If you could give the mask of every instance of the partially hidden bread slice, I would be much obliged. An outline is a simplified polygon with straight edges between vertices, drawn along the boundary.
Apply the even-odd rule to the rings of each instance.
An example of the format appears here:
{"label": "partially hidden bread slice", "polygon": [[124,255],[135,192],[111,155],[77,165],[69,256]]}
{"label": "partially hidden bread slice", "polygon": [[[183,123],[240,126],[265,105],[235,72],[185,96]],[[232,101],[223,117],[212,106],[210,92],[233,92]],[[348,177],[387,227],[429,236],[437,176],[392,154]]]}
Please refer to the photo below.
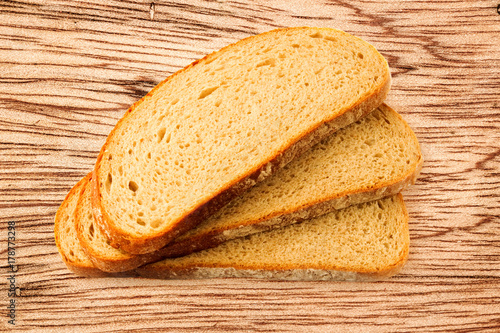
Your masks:
{"label": "partially hidden bread slice", "polygon": [[55,216],[54,234],[57,247],[63,261],[71,272],[84,276],[92,276],[96,277],[110,275],[98,269],[92,263],[83,250],[78,240],[75,228],[74,213],[80,191],[87,185],[90,178],[90,173],[88,176],[80,180],[70,191],[65,198],[58,210]]}
{"label": "partially hidden bread slice", "polygon": [[156,261],[163,257],[179,256],[215,246],[228,240],[310,219],[340,208],[396,194],[415,181],[422,164],[422,157],[417,139],[411,129],[399,114],[384,104],[362,119],[337,132],[294,160],[269,178],[253,187],[194,229],[174,240],[172,244],[151,254],[139,255],[132,255],[122,250],[113,248],[97,227],[92,217],[90,198],[90,190],[88,186],[82,192],[76,214],[77,229],[84,248],[96,266],[103,270],[112,272],[132,269],[148,262]]}
{"label": "partially hidden bread slice", "polygon": [[214,248],[194,253],[183,257],[167,259],[138,268],[137,272],[143,277],[176,279],[185,278],[199,278],[244,277],[291,280],[342,280],[353,281],[376,280],[388,277],[397,273],[407,260],[409,249],[409,239],[408,216],[401,194],[395,196],[342,209],[311,220],[229,241]]}
{"label": "partially hidden bread slice", "polygon": [[70,191],[66,196],[60,207],[59,207],[55,216],[54,230],[55,242],[61,257],[69,270],[80,276],[95,277],[104,277],[133,276],[135,272],[113,273],[105,272],[95,267],[80,244],[75,226],[75,212],[81,191],[87,187],[90,180],[91,172],[86,177],[82,178]]}
{"label": "partially hidden bread slice", "polygon": [[114,246],[131,253],[147,253],[160,249],[184,232],[192,228],[245,190],[268,177],[295,157],[335,131],[359,119],[382,103],[390,87],[390,74],[387,62],[371,44],[336,29],[302,27],[275,30],[241,40],[195,62],[166,79],[130,108],[109,135],[98,156],[92,180],[92,204],[97,224]]}

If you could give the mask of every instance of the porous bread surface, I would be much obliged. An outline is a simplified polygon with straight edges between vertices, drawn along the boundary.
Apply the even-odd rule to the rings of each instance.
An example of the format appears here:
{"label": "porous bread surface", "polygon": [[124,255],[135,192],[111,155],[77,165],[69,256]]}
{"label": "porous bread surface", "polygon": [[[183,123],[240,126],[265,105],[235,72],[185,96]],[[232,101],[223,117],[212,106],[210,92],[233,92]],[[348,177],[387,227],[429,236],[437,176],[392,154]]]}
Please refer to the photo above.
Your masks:
{"label": "porous bread surface", "polygon": [[108,239],[97,226],[94,219],[91,204],[91,195],[90,178],[87,177],[85,185],[81,188],[75,212],[75,222],[76,234],[81,246],[88,257],[96,267],[105,272],[122,272],[131,270],[143,264],[155,261],[162,258],[157,254],[132,255],[122,250],[112,247]]}
{"label": "porous bread surface", "polygon": [[[259,231],[259,224],[283,224],[282,216],[303,210],[320,203],[331,202],[331,207],[325,207],[317,212],[319,214],[351,205],[395,194],[415,179],[423,162],[417,138],[409,126],[396,111],[384,104],[379,108],[355,123],[338,131],[267,179],[248,190],[195,228],[175,239],[171,245],[164,249],[165,254],[185,255],[195,250],[203,248],[207,242],[217,242],[216,237],[221,241],[250,233],[252,229],[244,226],[255,226],[254,232]],[[314,217],[315,211],[309,211],[296,215],[295,220]]]}
{"label": "porous bread surface", "polygon": [[226,242],[216,247],[182,257],[167,259],[138,268],[137,272],[142,276],[160,278],[205,277],[258,277],[290,279],[344,279],[353,280],[367,278],[385,277],[398,271],[406,261],[409,249],[408,215],[401,194],[398,195],[350,207],[330,213],[314,219],[266,232],[259,233]]}
{"label": "porous bread surface", "polygon": [[[205,57],[165,80],[131,108],[119,122],[106,141],[96,162],[93,196],[94,212],[101,228],[114,243],[133,253],[150,252],[166,244],[174,231],[187,216],[219,194],[229,190],[250,175],[264,167],[323,124],[330,122],[365,103],[364,108],[375,109],[382,101],[391,82],[387,62],[370,44],[339,30],[303,27],[277,30],[248,38]],[[259,181],[270,173],[262,172]]]}
{"label": "porous bread surface", "polygon": [[106,276],[107,274],[99,270],[94,266],[89,258],[84,251],[78,240],[75,225],[74,215],[80,191],[87,186],[90,174],[78,182],[69,192],[56,213],[54,228],[55,241],[59,252],[68,269],[80,275],[91,276]]}
{"label": "porous bread surface", "polygon": [[168,257],[184,255],[219,244],[227,240],[312,218],[354,204],[368,201],[395,194],[414,181],[419,171],[422,160],[418,142],[412,130],[397,112],[384,104],[367,116],[357,122],[339,131],[290,163],[271,177],[255,186],[191,231],[176,239],[172,245],[150,254],[132,255],[122,250],[113,248],[107,239],[94,224],[90,204],[90,189],[88,185],[80,197],[76,216],[80,238],[84,247],[96,266],[103,270],[112,272],[132,269],[142,264]]}

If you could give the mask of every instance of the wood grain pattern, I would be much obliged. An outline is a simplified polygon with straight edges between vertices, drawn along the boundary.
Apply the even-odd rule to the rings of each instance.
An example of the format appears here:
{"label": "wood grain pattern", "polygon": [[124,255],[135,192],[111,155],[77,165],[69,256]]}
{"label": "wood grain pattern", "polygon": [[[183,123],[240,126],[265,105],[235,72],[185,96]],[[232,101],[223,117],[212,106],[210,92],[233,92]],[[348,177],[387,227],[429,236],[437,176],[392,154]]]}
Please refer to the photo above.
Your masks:
{"label": "wood grain pattern", "polygon": [[[96,1],[0,1],[0,233],[0,331],[39,332],[43,331],[130,332],[167,330],[185,332],[228,331],[389,332],[500,331],[500,23],[497,1],[282,1]],[[411,248],[409,261],[400,275],[380,283],[279,282],[238,279],[191,281],[159,281],[143,279],[84,279],[70,273],[59,258],[53,237],[53,220],[56,210],[70,188],[89,171],[106,136],[127,108],[164,78],[206,54],[245,37],[279,27],[304,25],[340,28],[373,43],[389,61],[394,81],[387,103],[400,112],[416,132],[426,161],[419,182],[404,193],[411,219]],[[16,326],[8,325],[8,276],[7,225],[16,222],[16,282],[20,295],[16,300]]]}

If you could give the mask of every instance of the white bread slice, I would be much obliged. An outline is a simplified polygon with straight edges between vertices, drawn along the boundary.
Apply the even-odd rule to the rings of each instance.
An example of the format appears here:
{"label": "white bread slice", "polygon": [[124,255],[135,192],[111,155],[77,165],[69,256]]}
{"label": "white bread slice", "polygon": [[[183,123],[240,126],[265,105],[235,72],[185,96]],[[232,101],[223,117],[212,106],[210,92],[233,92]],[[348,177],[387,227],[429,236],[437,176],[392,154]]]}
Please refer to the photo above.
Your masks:
{"label": "white bread slice", "polygon": [[181,256],[217,245],[228,240],[313,218],[340,208],[396,194],[416,179],[422,164],[422,157],[417,139],[411,129],[399,114],[384,104],[361,120],[340,130],[293,161],[269,178],[253,187],[192,230],[174,240],[173,244],[150,254],[132,255],[122,250],[113,248],[96,226],[92,217],[89,186],[84,189],[77,205],[76,218],[78,234],[82,245],[96,266],[103,270],[112,272],[129,270],[146,263],[155,261],[165,257]]}
{"label": "white bread slice", "polygon": [[136,270],[141,276],[153,278],[210,278],[245,277],[290,280],[340,280],[355,281],[376,280],[388,277],[397,273],[407,260],[409,249],[409,239],[408,216],[401,193],[395,196],[342,209],[317,218],[270,231],[255,234],[226,242],[214,248],[194,253],[183,257],[167,259],[141,267]]}
{"label": "white bread slice", "polygon": [[143,98],[132,106],[111,132],[98,157],[92,179],[93,187],[92,204],[97,224],[114,246],[135,254],[152,252],[163,247],[179,235],[192,228],[248,188],[261,181],[286,164],[296,156],[335,131],[357,120],[381,104],[390,87],[390,72],[386,61],[373,46],[358,38],[335,29],[302,27],[275,30],[239,41],[197,61],[166,79]]}

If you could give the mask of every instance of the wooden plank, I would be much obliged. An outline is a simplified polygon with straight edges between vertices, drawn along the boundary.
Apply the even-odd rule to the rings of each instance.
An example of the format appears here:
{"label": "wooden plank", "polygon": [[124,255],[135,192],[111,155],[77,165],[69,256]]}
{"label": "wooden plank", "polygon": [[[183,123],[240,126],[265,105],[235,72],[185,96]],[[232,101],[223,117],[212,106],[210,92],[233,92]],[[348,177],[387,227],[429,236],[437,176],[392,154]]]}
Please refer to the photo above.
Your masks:
{"label": "wooden plank", "polygon": [[[500,18],[494,1],[322,1],[153,1],[121,1],[4,1],[0,3],[0,214],[1,328],[23,331],[129,331],[169,329],[177,331],[315,331],[404,331],[419,332],[499,330],[500,262],[500,126],[500,74]],[[84,279],[69,273],[59,257],[53,238],[53,215],[69,189],[90,170],[106,136],[127,108],[163,79],[198,58],[244,37],[279,27],[302,25],[336,27],[354,34],[374,44],[388,60],[394,77],[388,103],[403,114],[418,136],[426,162],[418,183],[404,192],[410,215],[411,255],[401,274],[387,281],[375,283],[272,282],[241,279],[188,281],[160,281],[128,278],[112,279]],[[16,283],[20,290],[15,327],[7,323],[8,278],[7,222],[16,223]]]}

